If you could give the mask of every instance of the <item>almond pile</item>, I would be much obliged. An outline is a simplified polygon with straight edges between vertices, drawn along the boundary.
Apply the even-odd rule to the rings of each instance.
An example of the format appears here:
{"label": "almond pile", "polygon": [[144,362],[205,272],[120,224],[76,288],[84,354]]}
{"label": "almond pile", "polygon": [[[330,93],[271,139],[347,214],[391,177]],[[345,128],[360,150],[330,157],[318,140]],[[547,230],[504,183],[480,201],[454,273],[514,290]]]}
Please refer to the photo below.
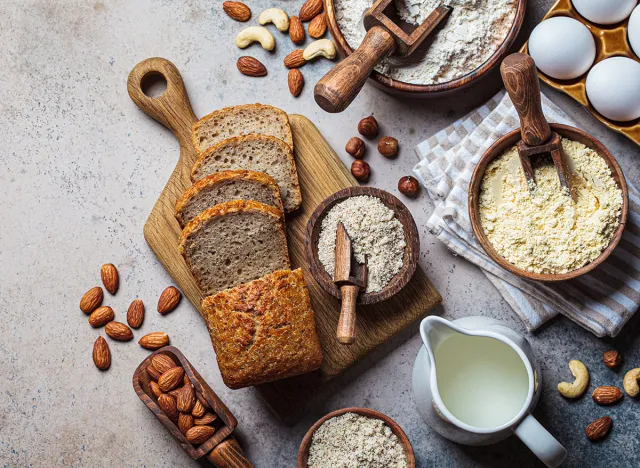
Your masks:
{"label": "almond pile", "polygon": [[[292,43],[299,46],[305,43],[307,34],[313,39],[319,40],[325,35],[327,28],[327,22],[322,0],[306,0],[299,10],[298,14],[290,17],[282,10],[275,8],[265,10],[257,20],[262,27],[251,26],[240,33],[244,35],[241,43],[236,42],[241,49],[253,42],[259,42],[266,50],[273,50],[275,42],[273,36],[266,27],[270,22],[282,33],[287,33]],[[304,49],[295,49],[284,58],[284,66],[292,70],[288,74],[288,86],[291,94],[296,97],[301,94],[304,84],[304,78],[299,68],[306,64],[308,60],[304,58]],[[236,65],[239,71],[246,76],[255,77],[267,76],[267,67],[255,57],[245,55],[238,58]],[[224,12],[233,19],[240,22],[247,22],[251,17],[251,9],[243,3],[235,1],[224,1],[223,6]],[[326,39],[324,40],[327,44],[317,41],[315,47],[328,45],[330,50],[326,53],[314,54],[314,57],[319,55],[332,59],[335,55],[335,45]],[[306,32],[303,23],[308,23]]]}
{"label": "almond pile", "polygon": [[[115,312],[111,306],[102,305],[104,295],[102,287],[97,286],[88,290],[81,299],[80,306],[81,311],[88,315],[89,324],[95,328],[103,327],[107,336],[116,341],[131,341],[134,337],[132,329],[139,329],[144,321],[145,309],[143,301],[136,298],[129,306],[126,317],[128,325],[124,323],[115,321]],[[99,370],[108,370],[111,364],[111,354],[108,342],[100,335],[94,343],[93,352],[93,362]],[[175,309],[181,300],[182,294],[177,288],[170,286],[163,291],[159,299],[157,309],[161,315],[165,315]],[[119,274],[117,268],[112,264],[106,264],[101,267],[101,278],[104,287],[111,295],[115,295],[119,287]],[[141,337],[138,344],[147,349],[156,350],[169,344],[169,336],[163,332],[153,332]]]}
{"label": "almond pile", "polygon": [[204,396],[196,391],[185,371],[169,354],[156,354],[151,359],[151,363],[145,368],[150,379],[151,397],[155,397],[157,405],[178,428],[185,437],[187,441],[194,445],[198,445],[207,441],[216,432],[215,423],[219,419]]}

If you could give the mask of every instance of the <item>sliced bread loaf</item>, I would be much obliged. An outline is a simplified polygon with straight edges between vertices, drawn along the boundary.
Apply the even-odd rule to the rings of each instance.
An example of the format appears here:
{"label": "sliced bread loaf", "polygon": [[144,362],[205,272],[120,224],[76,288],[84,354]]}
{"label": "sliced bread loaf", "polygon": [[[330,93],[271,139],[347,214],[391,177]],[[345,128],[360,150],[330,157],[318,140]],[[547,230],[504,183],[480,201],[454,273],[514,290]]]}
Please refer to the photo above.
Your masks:
{"label": "sliced bread loaf", "polygon": [[215,111],[199,120],[193,127],[192,138],[194,146],[200,154],[212,146],[228,138],[254,133],[274,136],[286,142],[289,146],[293,147],[292,135],[287,114],[283,111],[272,106],[259,104],[252,104],[229,107]]}
{"label": "sliced bread loaf", "polygon": [[221,142],[200,155],[192,169],[191,177],[194,182],[208,175],[225,170],[245,169],[260,172],[264,172],[275,179],[279,187],[284,207],[287,212],[297,209],[300,205],[302,200],[296,167],[291,149],[285,142],[272,136],[255,134],[230,138]]}
{"label": "sliced bread loaf", "polygon": [[207,295],[259,278],[273,271],[290,268],[285,232],[283,213],[277,208],[254,201],[235,200],[213,206],[194,218],[184,229],[179,244],[179,249],[191,271],[201,291]]}
{"label": "sliced bread loaf", "polygon": [[176,201],[176,217],[182,228],[185,226],[199,214],[209,208],[224,202],[236,200],[253,200],[276,208],[282,212],[283,207],[278,186],[273,178],[264,173],[245,170],[232,170],[218,172],[201,179],[187,189],[183,195]]}

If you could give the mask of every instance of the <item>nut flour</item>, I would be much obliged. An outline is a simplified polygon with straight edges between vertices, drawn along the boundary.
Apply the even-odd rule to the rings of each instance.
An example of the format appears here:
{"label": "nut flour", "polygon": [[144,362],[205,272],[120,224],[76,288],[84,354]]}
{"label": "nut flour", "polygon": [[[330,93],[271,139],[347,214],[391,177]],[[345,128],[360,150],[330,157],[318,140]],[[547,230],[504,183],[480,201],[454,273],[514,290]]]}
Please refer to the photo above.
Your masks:
{"label": "nut flour", "polygon": [[565,273],[575,270],[596,259],[609,244],[618,226],[622,205],[622,193],[605,161],[593,150],[580,143],[562,138],[561,144],[571,183],[576,196],[575,200],[563,192],[557,173],[549,157],[532,158],[537,187],[531,195],[521,168],[516,145],[488,164],[481,185],[479,201],[480,220],[487,237],[497,252],[513,265],[530,272],[553,274]]}
{"label": "nut flour", "polygon": [[[514,21],[518,0],[448,0],[443,3],[453,6],[452,12],[411,56],[405,58],[393,57],[385,59],[376,70],[398,81],[416,84],[435,84],[447,82],[463,76],[479,67],[497,50],[504,41]],[[361,21],[365,11],[373,5],[374,0],[334,0],[336,20],[347,42],[354,50],[360,45],[366,34]],[[401,19],[412,24],[419,24],[440,4],[440,0],[394,0]]]}

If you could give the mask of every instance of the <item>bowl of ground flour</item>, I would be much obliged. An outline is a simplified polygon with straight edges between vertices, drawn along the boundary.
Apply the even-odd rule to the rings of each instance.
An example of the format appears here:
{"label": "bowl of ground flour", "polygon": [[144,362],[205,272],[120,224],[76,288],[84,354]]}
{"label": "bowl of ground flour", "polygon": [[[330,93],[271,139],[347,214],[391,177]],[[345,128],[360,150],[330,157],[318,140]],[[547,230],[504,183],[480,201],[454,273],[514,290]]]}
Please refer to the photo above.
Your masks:
{"label": "bowl of ground flour", "polygon": [[[417,96],[428,96],[462,88],[477,80],[502,60],[515,40],[522,24],[526,7],[526,0],[448,0],[443,3],[453,6],[452,12],[410,57],[389,57],[379,64],[371,75],[372,82],[386,91]],[[362,22],[363,14],[376,0],[324,0],[327,22],[333,38],[339,51],[344,55],[350,55],[360,44],[366,34]],[[419,24],[440,4],[442,0],[394,0],[400,20],[410,24]]]}
{"label": "bowl of ground flour", "polygon": [[354,407],[342,409],[329,413],[318,421],[309,429],[302,442],[298,453],[297,468],[415,468],[415,458],[410,441],[397,423],[387,416],[371,409]]}
{"label": "bowl of ground flour", "polygon": [[364,264],[366,258],[368,272],[366,291],[358,295],[357,302],[361,304],[373,304],[389,298],[402,289],[409,281],[416,271],[420,247],[419,236],[415,222],[410,212],[400,200],[386,191],[371,187],[351,187],[336,192],[319,204],[307,223],[305,245],[311,272],[315,280],[329,293],[340,300],[340,290],[333,284],[333,275],[335,263],[335,243],[337,226],[340,221],[345,227],[351,241],[353,255],[359,264]]}

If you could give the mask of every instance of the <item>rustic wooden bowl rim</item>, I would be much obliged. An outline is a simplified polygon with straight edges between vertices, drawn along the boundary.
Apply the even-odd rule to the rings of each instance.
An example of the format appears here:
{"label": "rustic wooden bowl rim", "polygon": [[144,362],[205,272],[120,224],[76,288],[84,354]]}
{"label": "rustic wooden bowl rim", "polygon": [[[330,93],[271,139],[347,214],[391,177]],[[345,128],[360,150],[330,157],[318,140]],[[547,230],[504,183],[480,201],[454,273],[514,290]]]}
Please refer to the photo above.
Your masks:
{"label": "rustic wooden bowl rim", "polygon": [[624,230],[628,214],[628,190],[624,175],[619,165],[614,157],[601,142],[581,129],[566,125],[550,123],[551,128],[562,136],[573,133],[581,138],[575,140],[580,141],[593,149],[607,162],[618,185],[622,192],[623,203],[621,211],[620,222],[610,243],[595,260],[575,270],[560,274],[534,273],[521,269],[510,263],[496,252],[488,238],[485,234],[480,221],[479,208],[479,188],[487,166],[490,162],[520,139],[520,128],[511,131],[494,142],[485,152],[478,162],[472,175],[469,187],[468,202],[469,216],[474,234],[486,253],[500,266],[510,272],[525,279],[547,282],[563,281],[573,279],[592,271],[606,260],[618,244]]}
{"label": "rustic wooden bowl rim", "polygon": [[300,446],[297,459],[297,468],[308,468],[308,453],[311,443],[312,437],[315,432],[323,423],[332,418],[338,416],[348,413],[354,413],[368,417],[382,420],[393,432],[397,437],[404,449],[407,460],[407,468],[415,468],[415,455],[410,441],[400,426],[392,419],[388,416],[380,412],[371,409],[359,407],[350,407],[337,410],[329,413],[320,419],[308,430],[303,439]]}
{"label": "rustic wooden bowl rim", "polygon": [[[398,198],[383,190],[372,187],[355,186],[339,190],[322,201],[314,211],[309,219],[306,229],[305,247],[307,259],[309,263],[311,272],[314,278],[323,288],[327,292],[338,299],[342,298],[339,290],[335,285],[318,258],[317,244],[313,242],[314,236],[321,228],[321,223],[328,211],[338,203],[351,197],[364,195],[376,197],[386,206],[394,211],[395,217],[402,223],[405,239],[405,247],[403,268],[391,279],[388,285],[379,292],[364,293],[358,294],[357,303],[365,305],[377,303],[387,299],[399,292],[412,279],[417,267],[420,248],[420,240],[416,224],[409,210]],[[385,202],[384,197],[388,197],[395,203],[391,206]]]}
{"label": "rustic wooden bowl rim", "polygon": [[[527,0],[518,0],[514,21],[502,44],[487,60],[477,68],[458,78],[447,82],[427,85],[407,83],[393,79],[374,70],[369,77],[383,87],[409,94],[437,94],[462,88],[479,79],[500,63],[516,39],[523,23],[526,8]],[[328,27],[337,48],[344,57],[354,52],[349,45],[340,30],[336,20],[333,0],[324,0],[324,5]]]}

